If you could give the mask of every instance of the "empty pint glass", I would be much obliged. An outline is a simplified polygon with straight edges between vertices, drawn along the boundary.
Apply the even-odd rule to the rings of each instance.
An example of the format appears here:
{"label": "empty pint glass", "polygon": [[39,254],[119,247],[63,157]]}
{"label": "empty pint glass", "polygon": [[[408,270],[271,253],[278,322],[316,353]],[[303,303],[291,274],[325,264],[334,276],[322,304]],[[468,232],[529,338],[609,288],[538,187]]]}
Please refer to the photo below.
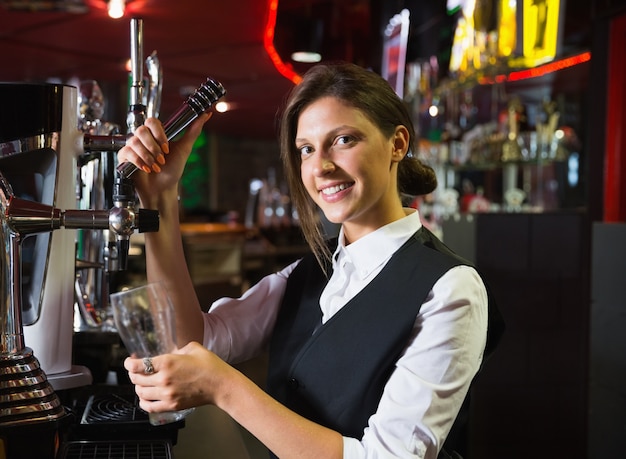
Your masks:
{"label": "empty pint glass", "polygon": [[[176,348],[176,338],[174,312],[172,303],[164,286],[159,283],[149,283],[142,286],[121,291],[110,295],[111,303],[116,327],[125,346],[130,355],[136,358],[146,358],[173,352]],[[149,422],[153,425],[161,425],[181,420],[194,409],[187,409],[173,412],[149,413]]]}

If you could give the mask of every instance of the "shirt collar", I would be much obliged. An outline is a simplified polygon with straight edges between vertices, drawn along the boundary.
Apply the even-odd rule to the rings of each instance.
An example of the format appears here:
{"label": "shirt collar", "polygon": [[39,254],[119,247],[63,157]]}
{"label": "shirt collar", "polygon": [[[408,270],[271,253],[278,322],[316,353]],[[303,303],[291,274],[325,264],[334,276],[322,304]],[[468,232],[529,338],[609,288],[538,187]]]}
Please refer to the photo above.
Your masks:
{"label": "shirt collar", "polygon": [[333,268],[344,263],[352,263],[359,277],[365,278],[383,264],[422,226],[418,211],[411,208],[405,208],[406,217],[400,219],[390,223],[370,233],[347,246],[344,245],[344,236],[343,227],[340,229],[337,248],[333,256]]}

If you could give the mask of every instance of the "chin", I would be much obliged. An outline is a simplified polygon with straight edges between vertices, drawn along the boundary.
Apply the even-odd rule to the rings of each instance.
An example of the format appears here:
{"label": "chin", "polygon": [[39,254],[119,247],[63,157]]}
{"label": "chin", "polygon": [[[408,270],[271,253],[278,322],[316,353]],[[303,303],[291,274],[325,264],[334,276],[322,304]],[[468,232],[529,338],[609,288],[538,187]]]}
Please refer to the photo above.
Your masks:
{"label": "chin", "polygon": [[325,217],[327,221],[333,224],[341,224],[345,221],[345,217],[330,213],[324,212],[323,211]]}

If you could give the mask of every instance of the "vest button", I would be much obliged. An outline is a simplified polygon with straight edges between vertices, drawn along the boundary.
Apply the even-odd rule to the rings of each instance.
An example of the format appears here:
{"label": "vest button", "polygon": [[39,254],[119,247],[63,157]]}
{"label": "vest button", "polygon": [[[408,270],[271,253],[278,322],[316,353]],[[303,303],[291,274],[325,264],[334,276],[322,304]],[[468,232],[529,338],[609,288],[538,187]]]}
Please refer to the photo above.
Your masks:
{"label": "vest button", "polygon": [[299,384],[298,380],[294,378],[290,378],[288,381],[288,385],[290,389],[295,390],[299,388]]}

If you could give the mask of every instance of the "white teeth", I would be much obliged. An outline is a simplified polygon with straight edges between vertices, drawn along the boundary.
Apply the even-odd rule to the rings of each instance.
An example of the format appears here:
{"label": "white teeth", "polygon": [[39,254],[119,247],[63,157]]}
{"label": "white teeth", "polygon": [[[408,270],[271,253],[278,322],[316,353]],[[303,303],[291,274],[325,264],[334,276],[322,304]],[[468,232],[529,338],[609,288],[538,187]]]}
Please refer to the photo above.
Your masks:
{"label": "white teeth", "polygon": [[347,188],[348,187],[345,183],[340,185],[334,186],[326,188],[320,191],[325,195],[329,195],[337,193]]}

